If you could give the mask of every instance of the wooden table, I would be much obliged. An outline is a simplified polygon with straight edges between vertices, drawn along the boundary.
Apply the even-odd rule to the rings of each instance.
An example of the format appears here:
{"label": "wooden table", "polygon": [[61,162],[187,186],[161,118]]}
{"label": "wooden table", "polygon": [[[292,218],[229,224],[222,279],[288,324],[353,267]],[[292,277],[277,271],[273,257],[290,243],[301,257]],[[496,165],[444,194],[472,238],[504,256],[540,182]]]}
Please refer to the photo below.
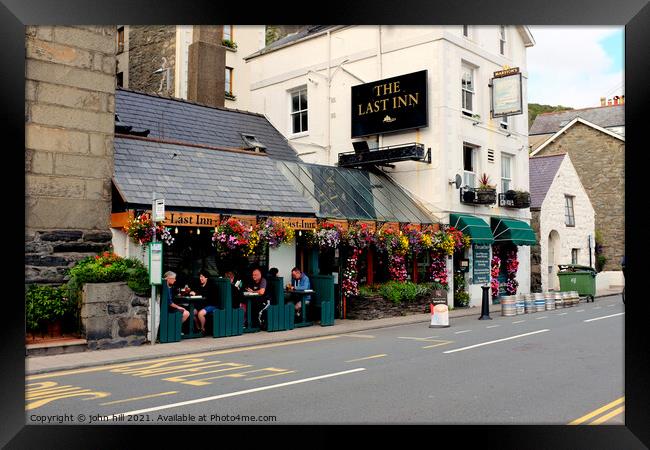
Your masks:
{"label": "wooden table", "polygon": [[243,333],[251,333],[260,331],[260,327],[253,327],[251,319],[251,315],[252,303],[253,300],[260,297],[260,294],[255,292],[243,292],[242,294],[245,298],[247,302],[247,318],[246,325],[243,329]]}
{"label": "wooden table", "polygon": [[200,303],[206,300],[203,296],[178,296],[174,298],[174,303],[183,305],[187,305],[189,308],[189,317],[188,334],[181,334],[181,339],[189,339],[194,338],[203,337],[202,333],[194,331],[194,311],[196,303]]}
{"label": "wooden table", "polygon": [[306,290],[286,290],[285,294],[290,296],[294,295],[299,297],[299,301],[301,302],[301,311],[302,321],[294,324],[295,327],[302,327],[314,325],[312,321],[307,322],[306,319],[307,312],[306,307],[304,300],[307,295],[315,294],[315,290],[308,289]]}

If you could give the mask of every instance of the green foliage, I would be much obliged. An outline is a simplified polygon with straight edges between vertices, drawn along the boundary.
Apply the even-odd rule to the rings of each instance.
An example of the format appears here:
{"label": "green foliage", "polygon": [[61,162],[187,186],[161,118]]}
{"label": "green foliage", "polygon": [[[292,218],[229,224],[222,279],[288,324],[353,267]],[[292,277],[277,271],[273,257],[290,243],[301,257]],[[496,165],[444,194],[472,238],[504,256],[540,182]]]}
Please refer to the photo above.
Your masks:
{"label": "green foliage", "polygon": [[531,127],[534,120],[537,115],[542,113],[549,112],[556,112],[568,110],[572,110],[574,108],[559,105],[557,106],[545,105],[533,103],[529,103],[528,106],[529,122],[528,126]]}
{"label": "green foliage", "polygon": [[600,254],[596,256],[596,268],[597,272],[601,272],[603,269],[607,261],[607,259],[604,255]]}
{"label": "green foliage", "polygon": [[469,293],[465,289],[467,285],[464,274],[462,273],[454,273],[454,304],[460,307],[464,307],[469,305],[470,297]]}
{"label": "green foliage", "polygon": [[454,302],[460,307],[465,307],[469,305],[470,297],[469,293],[465,291],[458,291],[454,293]]}
{"label": "green foliage", "polygon": [[222,41],[222,45],[232,49],[237,49],[237,45],[234,41],[226,39],[223,39]]}
{"label": "green foliage", "polygon": [[418,284],[407,281],[391,281],[383,284],[359,286],[359,296],[368,298],[380,296],[397,304],[404,302],[410,302],[414,301],[418,298],[429,296],[435,290],[447,290],[444,286],[439,283],[434,282],[422,283]]}
{"label": "green foliage", "polygon": [[41,325],[48,321],[53,321],[59,319],[75,311],[77,306],[75,302],[66,297],[67,290],[65,285],[58,287],[31,285],[28,289],[25,296],[26,304],[26,321],[27,329],[32,330],[36,330]]}
{"label": "green foliage", "polygon": [[75,266],[68,270],[69,279],[68,286],[70,298],[78,302],[80,299],[81,290],[84,283],[104,283],[111,282],[126,281],[128,286],[134,291],[139,294],[146,294],[150,288],[148,271],[141,261],[131,258],[122,258],[114,254],[105,251],[103,254],[92,257],[85,258],[78,262]]}

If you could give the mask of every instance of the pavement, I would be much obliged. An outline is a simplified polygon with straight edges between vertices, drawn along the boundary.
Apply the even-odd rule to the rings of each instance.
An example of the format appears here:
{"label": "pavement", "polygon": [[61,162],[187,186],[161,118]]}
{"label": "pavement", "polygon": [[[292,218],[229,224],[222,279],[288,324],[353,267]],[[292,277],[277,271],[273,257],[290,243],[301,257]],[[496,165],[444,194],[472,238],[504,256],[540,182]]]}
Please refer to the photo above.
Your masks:
{"label": "pavement", "polygon": [[[141,346],[44,356],[26,356],[26,375],[128,362],[159,357],[171,357],[211,351],[231,349],[299,340],[357,332],[367,330],[386,328],[419,323],[430,322],[430,313],[405,316],[370,320],[336,320],[335,325],[324,327],[318,325],[279,332],[259,332],[223,338],[210,337],[182,340],[181,342],[150,345],[145,344]],[[470,316],[480,317],[481,307],[470,307],[449,311],[450,325],[455,318]],[[500,315],[501,305],[489,305],[491,316]],[[619,290],[599,292],[596,298],[620,294]]]}

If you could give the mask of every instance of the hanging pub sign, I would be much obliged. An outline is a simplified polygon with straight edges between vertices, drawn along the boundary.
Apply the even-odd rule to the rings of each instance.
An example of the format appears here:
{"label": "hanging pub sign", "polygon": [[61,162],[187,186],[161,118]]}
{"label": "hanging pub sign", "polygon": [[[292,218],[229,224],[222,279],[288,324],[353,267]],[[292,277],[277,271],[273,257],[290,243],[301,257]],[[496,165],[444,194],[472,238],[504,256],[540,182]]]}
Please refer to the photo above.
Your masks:
{"label": "hanging pub sign", "polygon": [[165,211],[163,225],[166,226],[178,226],[201,227],[218,227],[220,215],[218,214],[194,212]]}
{"label": "hanging pub sign", "polygon": [[351,104],[352,111],[351,138],[373,135],[424,127],[428,126],[427,101],[427,70],[425,70],[351,87]]}
{"label": "hanging pub sign", "polygon": [[523,113],[522,76],[518,67],[495,72],[490,84],[491,88],[491,113],[493,118],[514,115],[518,115]]}

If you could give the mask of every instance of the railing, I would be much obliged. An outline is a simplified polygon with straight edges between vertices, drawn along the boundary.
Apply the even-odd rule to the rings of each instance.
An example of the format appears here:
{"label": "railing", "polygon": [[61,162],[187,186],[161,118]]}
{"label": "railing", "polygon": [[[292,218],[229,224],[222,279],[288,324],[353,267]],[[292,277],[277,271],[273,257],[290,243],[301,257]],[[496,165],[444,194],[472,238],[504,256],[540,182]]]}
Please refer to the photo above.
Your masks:
{"label": "railing", "polygon": [[460,192],[460,201],[463,203],[481,205],[488,205],[496,203],[496,189],[486,189],[465,187],[461,187]]}
{"label": "railing", "polygon": [[338,163],[340,167],[351,167],[367,165],[378,165],[410,160],[415,161],[419,161],[431,163],[431,157],[430,150],[425,151],[424,144],[412,143],[395,146],[388,146],[366,151],[356,151],[340,153]]}
{"label": "railing", "polygon": [[529,208],[531,203],[530,197],[530,193],[526,192],[521,192],[517,193],[509,192],[498,194],[499,205],[500,207],[517,208]]}

